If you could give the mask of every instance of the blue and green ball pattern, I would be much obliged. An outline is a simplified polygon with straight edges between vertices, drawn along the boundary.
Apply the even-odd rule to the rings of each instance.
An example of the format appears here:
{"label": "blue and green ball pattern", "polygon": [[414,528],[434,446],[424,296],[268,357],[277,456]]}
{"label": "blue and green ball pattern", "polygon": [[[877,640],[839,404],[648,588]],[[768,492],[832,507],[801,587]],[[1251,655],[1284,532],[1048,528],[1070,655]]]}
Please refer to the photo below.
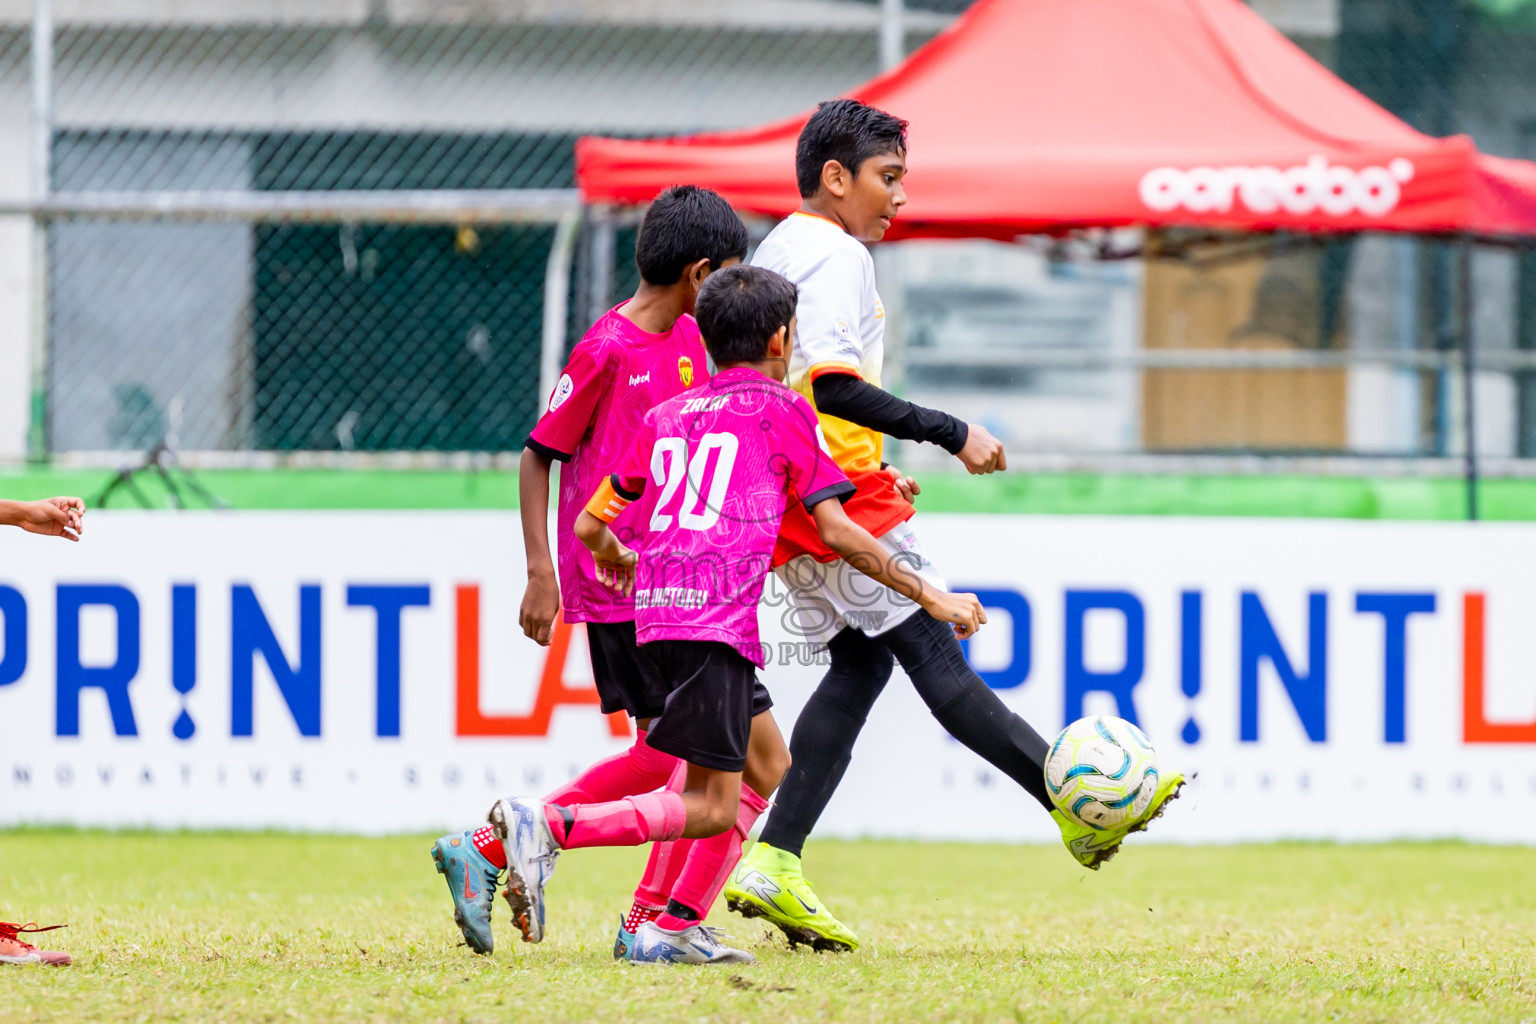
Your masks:
{"label": "blue and green ball pattern", "polygon": [[1147,812],[1159,781],[1157,756],[1146,736],[1132,723],[1112,716],[1095,716],[1081,719],[1065,727],[1051,748],[1045,766],[1046,784],[1056,806],[1065,814],[1089,828],[1102,831],[1125,828],[1135,823]]}

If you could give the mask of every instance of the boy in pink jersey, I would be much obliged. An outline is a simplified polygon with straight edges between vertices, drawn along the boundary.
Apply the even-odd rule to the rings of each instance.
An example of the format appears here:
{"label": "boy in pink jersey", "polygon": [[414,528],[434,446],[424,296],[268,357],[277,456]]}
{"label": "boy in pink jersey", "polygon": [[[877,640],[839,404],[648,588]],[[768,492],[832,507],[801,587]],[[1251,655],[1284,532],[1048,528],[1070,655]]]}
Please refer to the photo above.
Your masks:
{"label": "boy in pink jersey", "polygon": [[[636,241],[636,260],[642,281],[634,296],[599,319],[574,348],[544,413],[528,438],[519,469],[520,507],[528,569],[528,585],[519,615],[524,634],[544,646],[550,643],[556,616],[585,624],[595,684],[604,713],[624,711],[636,720],[636,742],[627,750],[596,765],[548,798],[559,801],[608,800],[666,785],[678,762],[647,743],[649,721],[660,713],[667,691],[665,680],[636,651],[633,599],[597,583],[591,554],[573,536],[574,521],[604,475],[632,448],[645,414],[658,403],[697,386],[709,377],[705,354],[692,312],[701,285],[713,270],[742,261],[749,239],[741,220],[716,193],[692,186],[677,186],[661,193],[646,212]],[[456,919],[469,947],[479,954],[493,951],[490,913],[498,880],[506,865],[501,845],[485,827],[449,833],[435,842],[431,854],[453,897]],[[549,470],[554,461],[563,462],[557,519],[559,583],[548,547]],[[616,527],[624,537],[638,541],[645,524],[632,514],[618,519]]]}
{"label": "boy in pink jersey", "polygon": [[[839,500],[854,489],[824,449],[813,407],[783,383],[797,291],[786,279],[760,268],[730,267],[713,276],[700,292],[696,315],[718,373],[706,386],[668,400],[649,412],[630,452],[591,498],[574,529],[593,554],[600,582],[634,596],[641,656],[666,680],[669,692],[647,738],[652,747],[687,763],[682,786],[609,800],[498,800],[488,818],[507,849],[507,897],[526,939],[543,937],[544,887],[561,850],[695,838],[662,917],[640,925],[627,958],[636,963],[751,963],[751,954],[725,946],[701,923],[739,857],[743,840],[788,766],[788,754],[755,671],[765,664],[757,630],[757,607],[785,508],[797,500],[811,513],[823,541],[878,582],[899,590],[968,637],[986,618],[976,597],[937,591],[885,561],[875,540],[843,513]],[[610,527],[627,513],[639,516],[648,533],[638,556]]]}

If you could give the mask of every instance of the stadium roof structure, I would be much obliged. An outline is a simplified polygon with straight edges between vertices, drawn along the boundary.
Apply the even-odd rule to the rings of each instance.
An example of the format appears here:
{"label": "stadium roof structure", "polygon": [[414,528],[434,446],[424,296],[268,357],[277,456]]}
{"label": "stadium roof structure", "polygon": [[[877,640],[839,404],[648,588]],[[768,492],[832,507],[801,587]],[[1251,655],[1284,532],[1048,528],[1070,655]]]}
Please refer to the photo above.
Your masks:
{"label": "stadium roof structure", "polygon": [[[1456,234],[1490,238],[1536,236],[1536,164],[1480,154],[1467,136],[1438,139],[1420,133],[1352,88],[1280,34],[1239,0],[981,0],[903,64],[848,94],[910,120],[909,202],[888,237],[999,237],[1091,227],[1142,226],[1257,231],[1351,232],[1365,230]],[[795,142],[809,113],[756,129],[656,140],[585,137],[577,143],[577,182],[588,203],[640,204],[671,183],[694,183],[714,188],[741,210],[780,217],[799,206],[793,167]]]}

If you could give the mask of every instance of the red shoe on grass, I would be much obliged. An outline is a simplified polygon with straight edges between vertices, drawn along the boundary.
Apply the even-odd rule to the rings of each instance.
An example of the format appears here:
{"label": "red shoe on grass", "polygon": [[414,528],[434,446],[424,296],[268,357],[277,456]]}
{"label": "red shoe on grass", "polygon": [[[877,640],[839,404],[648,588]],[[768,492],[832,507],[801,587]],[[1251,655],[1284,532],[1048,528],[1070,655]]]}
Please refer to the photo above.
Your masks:
{"label": "red shoe on grass", "polygon": [[38,964],[50,966],[64,966],[71,963],[72,957],[64,952],[40,950],[35,946],[23,940],[20,935],[41,933],[66,927],[62,925],[39,928],[35,922],[24,925],[0,922],[0,964]]}

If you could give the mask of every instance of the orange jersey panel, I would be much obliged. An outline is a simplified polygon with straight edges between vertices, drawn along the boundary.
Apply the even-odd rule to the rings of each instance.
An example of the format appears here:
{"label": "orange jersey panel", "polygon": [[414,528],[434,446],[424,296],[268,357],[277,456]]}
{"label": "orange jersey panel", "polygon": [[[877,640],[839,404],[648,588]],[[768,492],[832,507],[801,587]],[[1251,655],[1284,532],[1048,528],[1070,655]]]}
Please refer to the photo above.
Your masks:
{"label": "orange jersey panel", "polygon": [[[818,416],[829,451],[835,461],[851,478],[857,473],[879,470],[882,460],[883,436],[882,432],[821,412],[818,408]],[[828,362],[814,365],[794,386],[815,405],[813,386],[815,378],[827,373],[844,373],[861,377],[858,368],[842,363]]]}
{"label": "orange jersey panel", "polygon": [[[857,491],[843,506],[850,519],[878,538],[900,523],[911,518],[916,511],[896,490],[890,477],[877,466],[875,470],[848,474]],[[813,518],[796,500],[786,508],[772,560],[775,567],[803,554],[809,554],[819,562],[831,562],[839,557],[823,544]]]}

